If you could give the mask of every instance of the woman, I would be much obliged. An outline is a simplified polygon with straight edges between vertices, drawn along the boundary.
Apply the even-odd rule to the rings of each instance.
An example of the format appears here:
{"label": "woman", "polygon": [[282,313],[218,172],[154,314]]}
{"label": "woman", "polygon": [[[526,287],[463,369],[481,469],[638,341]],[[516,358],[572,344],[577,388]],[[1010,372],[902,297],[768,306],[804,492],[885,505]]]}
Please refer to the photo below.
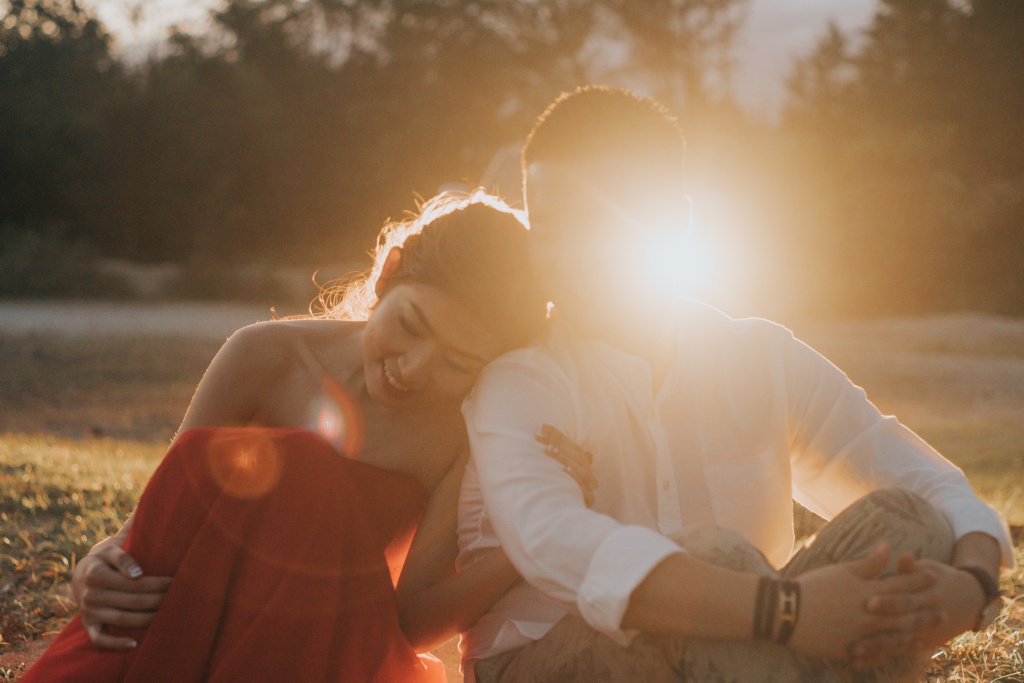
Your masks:
{"label": "woman", "polygon": [[[383,229],[370,275],[348,287],[323,319],[285,320],[251,326],[232,335],[205,373],[171,448],[121,532],[97,545],[75,568],[72,587],[82,610],[23,681],[444,680],[439,661],[415,657],[473,623],[519,576],[499,550],[461,574],[453,574],[456,501],[467,449],[460,404],[484,364],[541,331],[546,307],[528,276],[526,232],[516,214],[496,199],[479,192],[468,198],[440,197],[426,204],[418,218]],[[541,437],[572,475],[585,482],[583,453],[557,436]],[[396,592],[392,587],[408,549],[410,555]],[[409,541],[419,517],[423,517],[410,548]]]}

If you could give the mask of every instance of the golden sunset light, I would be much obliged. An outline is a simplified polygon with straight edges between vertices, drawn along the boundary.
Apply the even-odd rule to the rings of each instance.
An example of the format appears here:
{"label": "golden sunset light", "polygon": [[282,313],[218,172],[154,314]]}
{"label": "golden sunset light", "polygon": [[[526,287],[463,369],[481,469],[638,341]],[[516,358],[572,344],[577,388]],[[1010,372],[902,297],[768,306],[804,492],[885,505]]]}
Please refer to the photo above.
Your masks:
{"label": "golden sunset light", "polygon": [[11,683],[166,681],[493,683],[657,680],[678,683],[872,680],[941,683],[1024,680],[1024,0],[0,0],[0,680]]}

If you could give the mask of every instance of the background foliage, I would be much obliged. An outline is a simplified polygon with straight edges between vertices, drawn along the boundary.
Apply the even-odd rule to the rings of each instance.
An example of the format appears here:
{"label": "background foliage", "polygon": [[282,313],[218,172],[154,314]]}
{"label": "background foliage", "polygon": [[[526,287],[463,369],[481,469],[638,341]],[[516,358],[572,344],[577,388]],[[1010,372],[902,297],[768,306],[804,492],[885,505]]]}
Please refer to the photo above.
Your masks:
{"label": "background foliage", "polygon": [[[1017,0],[882,0],[865,35],[846,35],[830,26],[815,52],[794,65],[787,107],[776,125],[750,120],[728,98],[731,50],[747,0],[226,0],[212,15],[212,30],[201,36],[180,33],[140,65],[120,62],[105,27],[77,0],[0,0],[0,260],[23,260],[27,233],[42,237],[51,253],[68,244],[93,257],[209,264],[292,263],[322,265],[362,256],[381,221],[412,207],[412,192],[428,196],[447,181],[477,180],[497,148],[522,139],[539,110],[560,91],[588,81],[625,85],[660,98],[679,115],[688,133],[693,193],[718,240],[759,255],[747,270],[747,295],[828,314],[973,308],[1019,314],[1024,311],[1024,46],[1024,5]],[[17,283],[2,290],[9,295],[36,295]]]}

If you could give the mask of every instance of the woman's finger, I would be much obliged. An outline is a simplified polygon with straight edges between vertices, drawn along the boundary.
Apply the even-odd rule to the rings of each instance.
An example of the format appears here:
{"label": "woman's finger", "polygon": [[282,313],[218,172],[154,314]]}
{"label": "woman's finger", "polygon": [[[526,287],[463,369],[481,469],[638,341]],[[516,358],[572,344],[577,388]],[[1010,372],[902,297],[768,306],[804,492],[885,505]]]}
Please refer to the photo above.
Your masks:
{"label": "woman's finger", "polygon": [[566,454],[554,446],[549,445],[545,447],[545,454],[563,466],[563,470],[572,477],[582,491],[584,497],[584,501],[587,507],[591,506],[595,499],[594,486],[591,481],[592,475],[587,475],[578,469],[579,465],[576,460],[566,456]]}
{"label": "woman's finger", "polygon": [[137,627],[144,627],[150,625],[157,612],[137,612],[113,609],[109,608],[90,609],[91,621],[108,626]]}
{"label": "woman's finger", "polygon": [[126,650],[136,648],[137,642],[133,639],[129,638],[112,636],[103,632],[102,625],[94,623],[86,625],[83,620],[83,624],[90,639],[97,647],[113,650]]}
{"label": "woman's finger", "polygon": [[579,456],[588,464],[592,464],[593,460],[593,456],[574,441],[569,438],[561,431],[549,425],[545,425],[541,432],[540,438],[546,442]]}
{"label": "woman's finger", "polygon": [[598,481],[593,473],[592,466],[593,456],[587,451],[566,437],[557,430],[552,428],[552,432],[546,436],[542,435],[537,437],[538,442],[546,445],[546,453],[563,463],[563,465],[571,465],[587,481],[589,486],[597,489]]}
{"label": "woman's finger", "polygon": [[588,466],[585,460],[577,450],[573,448],[559,445],[554,438],[538,435],[534,439],[544,446],[545,453],[550,457],[564,464],[572,464],[582,469]]}
{"label": "woman's finger", "polygon": [[573,465],[576,469],[582,473],[588,473],[591,468],[579,450],[569,446],[563,446],[556,443],[547,443],[545,446],[545,452],[551,457],[567,465]]}
{"label": "woman's finger", "polygon": [[[85,585],[92,587],[97,587],[126,592],[149,593],[166,591],[171,581],[171,577],[161,577],[145,576],[138,578],[129,578],[119,567],[112,564],[110,560],[115,559],[108,553],[102,552],[86,556],[93,559],[84,569],[82,579]],[[82,563],[87,559],[83,558]]]}
{"label": "woman's finger", "polygon": [[136,579],[142,577],[143,573],[142,569],[134,559],[120,547],[114,544],[110,544],[94,551],[90,554],[101,559],[114,569],[127,578]]}
{"label": "woman's finger", "polygon": [[86,610],[91,610],[101,608],[111,608],[135,611],[155,611],[162,604],[166,592],[132,593],[91,587],[82,592],[81,607]]}
{"label": "woman's finger", "polygon": [[595,500],[595,491],[584,482],[576,471],[576,470],[569,466],[566,466],[565,471],[570,474],[577,483],[583,495],[585,504],[588,508],[592,506]]}
{"label": "woman's finger", "polygon": [[580,456],[588,465],[593,463],[593,456],[581,446],[574,441],[570,439],[563,433],[557,429],[553,429],[551,433],[550,438],[555,445],[561,448],[567,449]]}
{"label": "woman's finger", "polygon": [[166,592],[172,580],[172,577],[144,577],[137,579],[127,579],[120,573],[107,568],[107,570],[88,573],[85,577],[86,586],[128,593],[161,593]]}
{"label": "woman's finger", "polygon": [[590,507],[594,501],[594,488],[590,483],[586,477],[581,474],[571,462],[566,462],[557,452],[546,450],[547,455],[563,465],[563,470],[572,477],[582,491],[586,505]]}
{"label": "woman's finger", "polygon": [[592,492],[597,486],[597,481],[589,467],[584,464],[582,466],[578,459],[568,456],[562,450],[550,446],[545,449],[546,454],[563,465],[563,469],[574,477],[583,489]]}

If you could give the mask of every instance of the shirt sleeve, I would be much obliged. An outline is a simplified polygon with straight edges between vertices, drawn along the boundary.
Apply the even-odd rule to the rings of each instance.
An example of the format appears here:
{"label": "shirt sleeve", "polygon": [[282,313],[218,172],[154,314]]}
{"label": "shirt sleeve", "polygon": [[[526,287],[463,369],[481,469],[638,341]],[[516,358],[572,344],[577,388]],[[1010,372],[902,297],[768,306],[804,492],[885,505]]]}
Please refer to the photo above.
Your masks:
{"label": "shirt sleeve", "polygon": [[516,362],[505,357],[486,367],[464,408],[471,448],[487,513],[502,546],[514,566],[529,583],[552,598],[575,607],[591,626],[625,645],[632,635],[619,628],[632,592],[661,560],[682,550],[673,542],[649,528],[622,524],[607,515],[586,508],[579,486],[558,462],[545,455],[535,436],[543,424],[551,424],[571,438],[576,438],[575,402],[568,384],[556,366]]}
{"label": "shirt sleeve", "polygon": [[783,354],[784,377],[793,457],[793,475],[796,500],[828,520],[867,493],[882,487],[896,487],[914,492],[931,502],[949,521],[957,539],[972,531],[985,532],[1000,543],[1002,565],[1010,569],[1016,565],[1006,520],[1001,514],[978,498],[962,471],[894,417],[884,415],[867,399],[865,391],[852,383],[845,374],[817,352],[787,334]]}

